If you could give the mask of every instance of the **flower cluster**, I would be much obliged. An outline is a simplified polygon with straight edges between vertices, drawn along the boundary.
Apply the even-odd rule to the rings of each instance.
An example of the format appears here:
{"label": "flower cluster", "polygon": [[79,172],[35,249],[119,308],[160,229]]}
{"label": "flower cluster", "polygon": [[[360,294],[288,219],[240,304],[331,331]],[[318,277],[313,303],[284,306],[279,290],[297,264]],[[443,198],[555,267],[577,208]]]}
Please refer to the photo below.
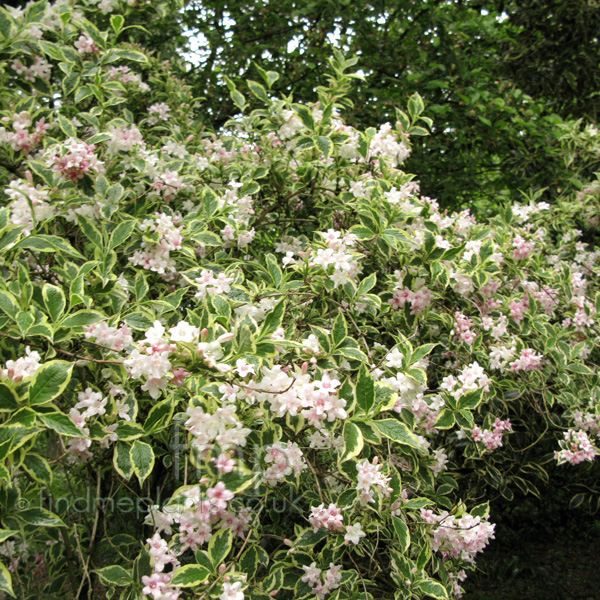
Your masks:
{"label": "flower cluster", "polygon": [[436,526],[432,531],[432,548],[444,555],[462,559],[472,563],[476,553],[481,552],[494,537],[495,525],[490,523],[478,516],[473,516],[467,513],[458,518],[445,511],[438,515],[428,509],[421,509],[421,515],[424,521]]}
{"label": "flower cluster", "polygon": [[21,357],[16,360],[10,360],[6,362],[5,367],[2,371],[2,378],[9,379],[18,382],[27,377],[32,377],[40,367],[40,354],[36,351],[32,351],[29,346],[25,348],[25,356]]}
{"label": "flower cluster", "polygon": [[47,80],[50,78],[51,70],[51,64],[44,58],[38,55],[34,59],[32,64],[28,66],[24,65],[22,61],[19,59],[14,60],[11,66],[16,73],[21,76],[27,81],[34,82],[37,78]]}
{"label": "flower cluster", "polygon": [[452,375],[445,377],[440,387],[450,393],[454,398],[459,399],[468,392],[480,389],[487,391],[489,388],[490,380],[481,366],[476,361],[463,368],[457,378]]}
{"label": "flower cluster", "polygon": [[496,418],[492,429],[485,429],[483,430],[476,426],[470,431],[475,442],[482,442],[486,449],[493,450],[503,446],[503,433],[512,431],[512,426],[509,419],[503,420]]}
{"label": "flower cluster", "polygon": [[317,249],[316,254],[309,263],[311,267],[320,266],[326,271],[333,265],[333,273],[328,276],[333,282],[335,287],[342,285],[356,278],[360,271],[360,267],[358,263],[359,254],[349,250],[356,244],[357,238],[353,234],[347,233],[342,237],[342,232],[330,229],[326,232],[321,234],[324,238],[327,249]]}
{"label": "flower cluster", "polygon": [[48,190],[44,190],[40,185],[34,186],[34,184],[25,180],[13,180],[4,191],[7,196],[12,200],[11,207],[11,223],[24,226],[24,234],[29,235],[37,224],[51,218],[56,214],[56,209],[49,203],[50,195]]}
{"label": "flower cluster", "polygon": [[384,123],[379,129],[371,141],[369,148],[368,158],[382,157],[389,160],[393,166],[397,166],[403,163],[410,153],[410,150],[404,141],[398,139],[398,135],[392,131],[392,126],[388,123]]}
{"label": "flower cluster", "polygon": [[567,462],[573,465],[579,464],[585,461],[592,462],[599,451],[593,445],[585,431],[567,430],[564,434],[564,440],[560,441],[561,450],[555,452],[555,458],[559,464]]}
{"label": "flower cluster", "polygon": [[118,328],[109,326],[105,321],[88,326],[85,335],[86,339],[94,339],[97,343],[110,349],[116,352],[120,352],[126,349],[133,344],[133,340],[130,329],[126,324],[121,324]]}
{"label": "flower cluster", "polygon": [[269,466],[266,470],[263,476],[264,480],[271,484],[274,484],[292,474],[298,476],[307,466],[303,453],[297,444],[293,442],[288,442],[285,444],[278,442],[266,448],[267,450],[264,459]]}
{"label": "flower cluster", "polygon": [[332,591],[338,588],[341,582],[342,577],[341,566],[330,563],[328,570],[324,572],[324,581],[321,581],[322,570],[316,566],[316,561],[307,566],[301,566],[305,573],[301,580],[306,583],[312,588],[312,592],[321,600]]}
{"label": "flower cluster", "polygon": [[371,463],[367,458],[357,463],[357,489],[360,494],[359,499],[362,504],[374,503],[375,499],[373,495],[373,488],[377,489],[384,496],[388,497],[392,490],[389,486],[390,477],[385,477],[381,470],[382,466],[379,462],[379,457],[375,457]]}
{"label": "flower cluster", "polygon": [[262,378],[258,381],[249,383],[250,392],[255,399],[262,402],[268,401],[271,409],[276,416],[283,417],[287,414],[294,416],[300,414],[314,427],[321,428],[325,421],[332,422],[336,419],[343,419],[347,418],[346,401],[338,395],[337,389],[340,384],[339,380],[332,378],[328,372],[323,373],[320,380],[311,378],[310,373],[300,371],[291,376],[279,365],[275,365],[271,368],[262,367]]}
{"label": "flower cluster", "polygon": [[70,137],[64,144],[62,148],[53,147],[49,152],[46,160],[48,165],[60,174],[63,179],[72,181],[74,183],[85,175],[93,173],[100,174],[104,172],[104,163],[100,161],[94,152],[96,148],[94,144],[86,144]]}
{"label": "flower cluster", "polygon": [[321,527],[333,532],[339,532],[343,531],[343,516],[340,509],[334,504],[331,502],[327,508],[322,504],[316,507],[311,507],[311,514],[308,520],[316,533]]}
{"label": "flower cluster", "polygon": [[134,252],[129,259],[133,264],[158,273],[176,272],[176,265],[170,254],[173,251],[181,249],[183,240],[181,233],[182,227],[177,227],[178,218],[164,213],[156,213],[154,219],[146,219],[139,225],[143,232],[156,234],[152,239],[144,238],[141,243],[141,249]]}
{"label": "flower cluster", "polygon": [[132,88],[136,88],[141,92],[146,92],[150,91],[150,86],[144,82],[139,74],[134,72],[127,66],[118,66],[114,67],[111,67],[108,72],[108,80],[117,80],[124,84],[129,84]]}
{"label": "flower cluster", "polygon": [[206,412],[202,406],[190,406],[186,412],[188,418],[185,424],[192,436],[192,446],[202,453],[208,450],[216,443],[224,450],[236,446],[245,446],[247,437],[251,432],[250,428],[245,428],[237,418],[235,405],[229,404],[218,408],[213,414]]}
{"label": "flower cluster", "polygon": [[[235,494],[228,490],[223,482],[219,482],[203,491],[199,485],[188,486],[180,492],[180,503],[166,506],[162,512],[153,506],[145,522],[155,526],[156,531],[152,538],[147,540],[154,573],[143,581],[145,587],[143,593],[159,600],[176,600],[179,592],[178,588],[172,587],[170,583],[180,564],[178,557],[188,550],[195,551],[211,540],[214,531],[224,528],[229,528],[238,536],[243,538],[249,528],[250,514],[245,508],[236,513],[232,508],[231,504]],[[240,586],[233,584],[228,591],[244,595],[239,591]],[[173,571],[165,575],[164,570],[167,565],[173,565]],[[160,534],[173,535],[170,544]],[[178,531],[174,530],[174,525],[178,525]]]}
{"label": "flower cluster", "polygon": [[50,126],[46,121],[44,117],[36,120],[35,125],[29,113],[25,111],[12,114],[12,118],[8,117],[3,117],[1,121],[12,126],[12,131],[7,130],[5,127],[0,127],[0,144],[8,144],[16,152],[21,152],[26,155],[36,148],[40,145]]}

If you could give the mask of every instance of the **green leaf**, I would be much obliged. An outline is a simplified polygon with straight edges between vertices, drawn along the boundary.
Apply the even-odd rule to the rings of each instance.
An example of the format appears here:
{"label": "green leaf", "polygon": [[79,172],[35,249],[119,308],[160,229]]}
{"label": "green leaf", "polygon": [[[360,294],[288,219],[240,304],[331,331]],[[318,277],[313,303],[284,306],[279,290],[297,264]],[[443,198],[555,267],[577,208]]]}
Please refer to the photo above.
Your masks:
{"label": "green leaf", "polygon": [[435,423],[435,428],[442,429],[449,429],[453,427],[455,423],[455,418],[454,414],[450,409],[444,408],[439,414]]}
{"label": "green leaf", "polygon": [[357,297],[361,296],[368,293],[376,284],[377,279],[375,273],[371,273],[371,274],[361,281],[358,288],[357,293]]}
{"label": "green leaf", "polygon": [[411,244],[412,242],[410,238],[407,234],[402,231],[398,229],[387,229],[383,231],[382,236],[393,248],[401,248],[405,244]]}
{"label": "green leaf", "polygon": [[46,509],[39,507],[19,511],[16,516],[28,524],[40,527],[65,527],[65,525],[61,519],[57,515]]}
{"label": "green leaf", "polygon": [[567,371],[584,375],[593,375],[594,373],[590,368],[583,364],[579,363],[567,364],[566,369]]}
{"label": "green leaf", "polygon": [[126,586],[131,584],[133,580],[131,572],[118,565],[113,565],[92,571],[97,574],[104,585]]}
{"label": "green leaf", "polygon": [[71,121],[67,119],[62,115],[58,115],[58,122],[59,126],[68,138],[77,138],[77,132],[74,126]]}
{"label": "green leaf", "polygon": [[259,546],[251,546],[241,556],[239,564],[241,570],[248,576],[248,580],[252,579],[256,573],[260,564],[267,565],[268,563],[268,556],[264,550]]}
{"label": "green leaf", "polygon": [[471,410],[476,408],[481,403],[483,395],[483,390],[482,389],[471,391],[461,397],[458,403],[458,408],[461,410],[467,409]]}
{"label": "green leaf", "polygon": [[244,470],[239,468],[230,473],[227,473],[220,477],[220,480],[224,482],[227,489],[235,494],[238,494],[251,486],[259,477],[259,473],[253,472],[249,470]]}
{"label": "green leaf", "polygon": [[12,294],[6,291],[0,290],[0,309],[5,313],[13,320],[15,320],[17,314],[20,310],[17,300]]}
{"label": "green leaf", "polygon": [[279,73],[273,71],[269,71],[265,74],[267,75],[267,79],[268,87],[271,88],[274,83],[280,78]]}
{"label": "green leaf", "polygon": [[365,414],[368,414],[375,402],[375,394],[374,381],[371,375],[365,366],[362,366],[356,384],[356,391],[357,405],[363,410]]}
{"label": "green leaf", "polygon": [[62,435],[74,437],[81,437],[82,433],[69,416],[63,413],[57,412],[50,413],[37,413],[37,419],[48,428],[53,430]]}
{"label": "green leaf", "polygon": [[80,226],[87,239],[91,241],[96,247],[102,250],[103,248],[103,240],[101,232],[98,229],[92,222],[90,219],[83,215],[77,214],[77,219]]}
{"label": "green leaf", "polygon": [[138,302],[142,300],[147,294],[149,290],[149,287],[144,274],[141,269],[135,274],[134,285],[135,295]]}
{"label": "green leaf", "polygon": [[350,421],[345,421],[343,429],[343,434],[344,446],[341,461],[346,461],[352,458],[359,456],[363,448],[364,442],[362,433],[358,426]]}
{"label": "green leaf", "polygon": [[233,532],[228,526],[217,531],[211,538],[208,545],[208,553],[215,568],[221,564],[229,553],[232,547],[233,541]]}
{"label": "green leaf", "polygon": [[221,238],[214,233],[209,231],[194,232],[190,237],[195,241],[205,246],[222,246],[223,242],[222,242]]}
{"label": "green leaf", "polygon": [[437,344],[433,343],[429,343],[421,346],[414,350],[412,354],[410,362],[413,364],[419,360],[423,358],[429,354]]}
{"label": "green leaf", "polygon": [[305,547],[312,548],[319,542],[327,537],[328,533],[329,533],[327,529],[321,528],[316,531],[315,533],[313,529],[308,529],[303,532],[294,542],[294,548],[301,548]]}
{"label": "green leaf", "polygon": [[31,477],[40,483],[50,486],[52,482],[52,471],[48,463],[44,458],[37,454],[31,453],[27,453],[23,462],[23,466],[27,472],[31,475]]}
{"label": "green leaf", "polygon": [[352,347],[340,347],[342,348],[337,348],[333,354],[342,356],[351,360],[356,360],[365,363],[369,360],[367,356],[362,351]]}
{"label": "green leaf", "polygon": [[244,96],[236,89],[234,89],[234,90],[230,92],[230,97],[231,95],[232,100],[236,106],[241,111],[243,111],[246,105],[246,102]]}
{"label": "green leaf", "polygon": [[419,383],[424,386],[428,385],[427,384],[427,377],[425,371],[421,369],[409,369],[406,374]]}
{"label": "green leaf", "polygon": [[123,27],[124,22],[125,18],[121,15],[113,15],[110,20],[111,26],[115,34],[119,34]]}
{"label": "green leaf", "polygon": [[216,571],[215,570],[206,550],[197,550],[194,555],[198,564],[212,572]]}
{"label": "green leaf", "polygon": [[332,338],[334,347],[340,346],[346,338],[348,334],[348,329],[343,313],[340,311],[336,317],[333,324],[332,331]]}
{"label": "green leaf", "polygon": [[135,422],[120,421],[116,431],[119,439],[125,441],[131,441],[145,435],[145,431],[141,425]]}
{"label": "green leaf", "polygon": [[11,597],[16,598],[12,586],[12,578],[10,573],[4,564],[0,562],[0,591],[4,592],[10,595]]}
{"label": "green leaf", "polygon": [[25,338],[30,328],[34,324],[35,318],[30,312],[20,311],[16,317],[16,321],[20,331],[23,338]]}
{"label": "green leaf", "polygon": [[315,141],[317,146],[322,153],[328,158],[332,155],[333,149],[333,145],[332,141],[328,137],[322,136],[317,136]]}
{"label": "green leaf", "polygon": [[113,456],[113,464],[116,470],[124,479],[129,480],[133,474],[133,466],[130,455],[130,444],[120,441],[116,444]]}
{"label": "green leaf", "polygon": [[443,600],[448,600],[448,594],[446,588],[439,583],[432,580],[418,582],[417,586],[420,590],[429,596],[436,599]]}
{"label": "green leaf", "polygon": [[5,541],[9,538],[18,534],[19,534],[19,530],[10,530],[0,529],[0,543],[1,543]]}
{"label": "green leaf", "polygon": [[149,476],[153,469],[155,460],[154,451],[150,445],[137,439],[133,443],[130,450],[130,456],[134,471],[141,485],[142,485],[145,479]]}
{"label": "green leaf", "polygon": [[57,236],[40,234],[29,236],[19,242],[15,247],[16,248],[28,249],[35,250],[39,252],[43,252],[54,253],[58,251],[73,257],[80,259],[85,259],[78,251],[73,248],[69,242]]}
{"label": "green leaf", "polygon": [[50,402],[56,398],[64,391],[70,380],[73,364],[65,361],[55,360],[42,365],[36,372],[31,382],[29,389],[29,405],[37,405]]}
{"label": "green leaf", "polygon": [[38,43],[42,52],[47,55],[56,60],[60,61],[64,61],[64,56],[59,46],[54,43],[47,41],[43,40],[39,40]]}
{"label": "green leaf", "polygon": [[396,536],[400,543],[400,546],[403,552],[407,551],[410,545],[410,533],[407,524],[400,518],[392,515],[392,521]]}
{"label": "green leaf", "polygon": [[[112,134],[108,133],[98,133],[90,137],[85,140],[87,144],[97,144],[112,139]],[[79,92],[79,89],[76,95],[76,99],[77,101],[77,96]]]}
{"label": "green leaf", "polygon": [[370,424],[375,426],[382,435],[393,441],[419,450],[423,449],[420,443],[416,437],[408,428],[405,424],[398,420],[390,418],[371,422]]}
{"label": "green leaf", "polygon": [[148,433],[155,433],[162,430],[169,425],[174,409],[174,402],[169,398],[160,402],[154,406],[149,413],[144,425],[144,430]]}
{"label": "green leaf", "polygon": [[64,293],[60,287],[49,284],[44,284],[42,292],[44,303],[49,314],[53,322],[58,321],[62,315],[66,306],[66,301]]}
{"label": "green leaf", "polygon": [[147,57],[141,52],[132,50],[118,49],[113,48],[106,53],[104,57],[103,62],[107,63],[111,63],[117,61],[128,60],[136,62],[144,63],[148,62]]}
{"label": "green leaf", "polygon": [[423,111],[425,107],[422,98],[416,91],[410,98],[408,102],[408,111],[413,120],[420,115]]}
{"label": "green leaf", "polygon": [[203,566],[190,564],[182,567],[177,570],[170,584],[177,587],[194,587],[203,583],[210,576],[210,571]]}
{"label": "green leaf", "polygon": [[259,339],[270,338],[271,335],[281,328],[285,311],[286,304],[285,301],[281,301],[268,313],[262,326]]}
{"label": "green leaf", "polygon": [[116,227],[111,236],[109,248],[112,250],[117,247],[128,239],[129,239],[135,227],[136,221],[134,220],[128,220],[121,223]]}
{"label": "green leaf", "polygon": [[96,311],[84,309],[76,312],[63,319],[60,323],[60,327],[68,328],[81,327],[85,327],[103,320],[105,317]]}
{"label": "green leaf", "polygon": [[275,287],[279,288],[280,285],[283,279],[283,273],[277,262],[277,259],[271,254],[266,255],[266,265],[270,275]]}
{"label": "green leaf", "polygon": [[314,131],[315,125],[313,116],[312,111],[308,108],[302,105],[296,105],[295,108],[298,115],[302,122],[309,130]]}
{"label": "green leaf", "polygon": [[92,87],[88,85],[85,85],[78,88],[75,95],[75,103],[78,104],[88,97],[93,95],[93,91]]}
{"label": "green leaf", "polygon": [[13,411],[19,408],[18,399],[14,391],[9,387],[3,383],[0,383],[0,411]]}
{"label": "green leaf", "polygon": [[256,82],[251,80],[247,80],[247,84],[249,88],[253,95],[265,103],[269,103],[269,99],[267,95],[264,87],[260,84]]}
{"label": "green leaf", "polygon": [[142,331],[146,331],[152,326],[153,322],[148,316],[143,313],[139,312],[135,312],[128,315],[124,318],[126,324],[133,329]]}

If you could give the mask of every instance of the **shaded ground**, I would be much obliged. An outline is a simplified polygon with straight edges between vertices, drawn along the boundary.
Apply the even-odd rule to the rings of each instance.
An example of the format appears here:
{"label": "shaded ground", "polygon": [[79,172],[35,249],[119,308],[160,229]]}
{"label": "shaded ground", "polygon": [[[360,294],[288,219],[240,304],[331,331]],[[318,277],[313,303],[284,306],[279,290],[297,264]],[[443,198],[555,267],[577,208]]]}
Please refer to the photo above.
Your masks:
{"label": "shaded ground", "polygon": [[540,514],[533,522],[529,520],[498,522],[496,532],[496,538],[477,561],[477,572],[472,573],[466,583],[464,600],[600,600],[600,518],[583,514],[563,513],[544,520]]}

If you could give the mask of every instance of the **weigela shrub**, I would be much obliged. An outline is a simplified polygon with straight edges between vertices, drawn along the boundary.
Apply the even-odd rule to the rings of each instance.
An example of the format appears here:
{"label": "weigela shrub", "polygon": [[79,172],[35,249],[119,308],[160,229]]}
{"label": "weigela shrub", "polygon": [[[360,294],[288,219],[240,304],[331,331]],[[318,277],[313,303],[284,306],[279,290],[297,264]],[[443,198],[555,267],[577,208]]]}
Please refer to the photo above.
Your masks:
{"label": "weigela shrub", "polygon": [[[485,223],[468,212],[447,213],[434,200],[420,195],[417,181],[401,169],[413,135],[424,135],[431,123],[417,94],[396,122],[358,131],[342,121],[355,62],[335,53],[330,78],[310,106],[270,95],[278,74],[259,70],[263,83],[248,81],[246,95],[227,80],[240,114],[218,133],[206,132],[187,89],[142,49],[126,44],[125,3],[34,3],[24,10],[0,10],[4,62],[0,156],[7,174],[0,213],[1,263],[0,499],[4,564],[0,569],[0,588],[9,596],[45,597],[196,598],[459,598],[466,570],[494,536],[479,481],[511,498],[513,486],[528,488],[523,460],[506,476],[489,461],[496,455],[513,457],[545,426],[559,462],[592,463],[597,453],[598,261],[594,244],[599,214],[593,186],[564,199],[577,210],[562,218],[563,207],[527,198]],[[570,226],[583,217],[585,233]]]}

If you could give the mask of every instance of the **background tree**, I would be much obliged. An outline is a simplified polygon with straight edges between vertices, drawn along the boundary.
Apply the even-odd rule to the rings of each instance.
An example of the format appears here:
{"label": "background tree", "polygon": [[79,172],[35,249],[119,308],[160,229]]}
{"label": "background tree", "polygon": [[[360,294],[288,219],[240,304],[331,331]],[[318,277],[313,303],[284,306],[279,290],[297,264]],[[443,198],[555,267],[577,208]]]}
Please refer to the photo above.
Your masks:
{"label": "background tree", "polygon": [[598,8],[586,1],[554,2],[549,11],[547,2],[447,2],[438,0],[390,2],[385,0],[357,3],[346,0],[324,1],[289,0],[260,2],[229,0],[206,0],[187,3],[183,22],[202,39],[189,78],[198,94],[204,97],[202,107],[208,122],[217,128],[236,112],[223,79],[225,75],[237,81],[257,76],[254,63],[282,74],[275,90],[290,93],[298,100],[314,100],[314,89],[323,82],[326,60],[333,44],[357,56],[365,79],[353,91],[354,106],[346,117],[358,126],[397,119],[393,107],[403,105],[415,90],[425,97],[428,115],[435,120],[431,138],[416,146],[406,168],[419,176],[423,192],[442,201],[442,205],[487,208],[501,204],[518,189],[552,187],[565,178],[556,149],[555,126],[563,117],[596,115],[599,98],[593,91],[599,77],[597,44],[593,43],[594,29],[598,22]]}

